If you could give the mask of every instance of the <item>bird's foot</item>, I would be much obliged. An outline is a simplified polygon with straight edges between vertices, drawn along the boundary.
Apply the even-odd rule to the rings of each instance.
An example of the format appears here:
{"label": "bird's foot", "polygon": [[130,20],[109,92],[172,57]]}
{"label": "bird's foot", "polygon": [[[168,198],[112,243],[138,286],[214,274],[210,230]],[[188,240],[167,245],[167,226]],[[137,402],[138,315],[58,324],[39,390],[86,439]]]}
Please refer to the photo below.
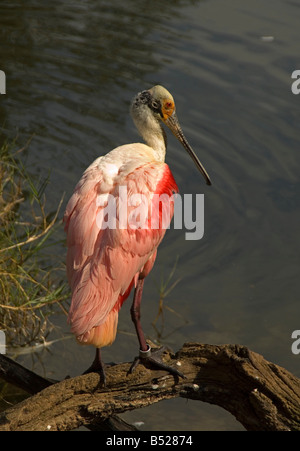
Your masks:
{"label": "bird's foot", "polygon": [[161,357],[162,353],[169,349],[163,346],[163,347],[152,350],[148,344],[148,349],[145,351],[139,350],[139,356],[135,358],[128,372],[130,374],[133,372],[139,363],[149,363],[156,367],[156,368],[164,370],[172,374],[180,377],[185,378],[184,374],[180,372],[175,368],[164,363]]}
{"label": "bird's foot", "polygon": [[106,385],[106,376],[104,367],[103,363],[96,358],[95,359],[90,367],[85,371],[84,371],[83,375],[95,372],[100,374],[100,382],[103,387],[107,386]]}

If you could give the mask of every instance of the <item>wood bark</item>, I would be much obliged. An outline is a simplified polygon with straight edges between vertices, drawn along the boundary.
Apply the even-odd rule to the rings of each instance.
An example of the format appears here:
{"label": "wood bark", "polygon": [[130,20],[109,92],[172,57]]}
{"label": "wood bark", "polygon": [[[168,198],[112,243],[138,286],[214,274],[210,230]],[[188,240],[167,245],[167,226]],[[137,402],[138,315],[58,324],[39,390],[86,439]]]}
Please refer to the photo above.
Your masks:
{"label": "wood bark", "polygon": [[[163,371],[139,365],[133,374],[127,374],[131,363],[124,363],[106,368],[107,382],[106,387],[102,387],[98,373],[93,373],[63,380],[43,388],[36,394],[0,414],[0,431],[21,431],[25,430],[36,431],[67,431],[86,425],[90,426],[104,424],[117,415],[126,411],[135,409],[168,399],[181,397],[215,404],[231,412],[248,431],[277,431],[300,430],[300,380],[285,369],[265,360],[262,356],[241,345],[211,345],[195,343],[185,343],[175,356],[166,352],[165,359],[168,364],[177,365],[185,375],[185,379],[175,377]],[[0,354],[0,376],[5,377],[2,370],[3,362]]]}

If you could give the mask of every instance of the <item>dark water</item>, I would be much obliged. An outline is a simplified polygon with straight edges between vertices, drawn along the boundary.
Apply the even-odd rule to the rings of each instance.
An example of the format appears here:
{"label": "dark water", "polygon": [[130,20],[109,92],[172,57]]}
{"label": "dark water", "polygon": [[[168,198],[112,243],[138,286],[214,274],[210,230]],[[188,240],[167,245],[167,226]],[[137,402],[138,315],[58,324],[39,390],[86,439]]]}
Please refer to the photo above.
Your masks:
{"label": "dark water", "polygon": [[[55,209],[64,191],[67,199],[85,168],[98,156],[121,144],[138,141],[138,137],[128,113],[129,104],[134,93],[158,83],[170,90],[175,97],[178,115],[186,135],[211,176],[214,186],[207,187],[178,143],[170,136],[167,159],[182,193],[205,193],[205,234],[201,241],[186,241],[182,230],[169,230],[162,244],[156,265],[146,284],[143,307],[143,323],[148,336],[154,339],[158,337],[151,324],[158,310],[158,290],[161,274],[167,277],[178,257],[175,276],[181,280],[165,301],[178,315],[166,310],[162,341],[177,350],[185,341],[243,344],[299,376],[300,357],[291,352],[291,333],[300,327],[299,305],[300,139],[299,129],[300,97],[291,93],[291,73],[300,67],[299,45],[300,37],[300,9],[297,1],[238,0],[181,1],[163,2],[90,0],[70,3],[59,0],[46,3],[29,0],[22,5],[14,1],[0,3],[0,69],[5,71],[7,79],[6,94],[0,97],[0,120],[3,136],[16,137],[21,143],[34,134],[26,159],[33,172],[44,175],[51,168],[50,184],[48,188],[48,207]],[[123,416],[127,421],[142,421],[144,430],[237,430],[242,429],[231,416],[217,407],[175,399]],[[39,372],[58,379],[68,374],[80,374],[90,363],[94,350],[79,347],[71,340],[66,340],[34,355],[20,356],[19,360]],[[130,361],[137,351],[137,344],[129,318],[129,302],[120,315],[120,334],[113,346],[104,350],[105,361]],[[68,332],[64,317],[58,317],[57,326]],[[64,247],[57,254],[57,258],[64,260]]]}

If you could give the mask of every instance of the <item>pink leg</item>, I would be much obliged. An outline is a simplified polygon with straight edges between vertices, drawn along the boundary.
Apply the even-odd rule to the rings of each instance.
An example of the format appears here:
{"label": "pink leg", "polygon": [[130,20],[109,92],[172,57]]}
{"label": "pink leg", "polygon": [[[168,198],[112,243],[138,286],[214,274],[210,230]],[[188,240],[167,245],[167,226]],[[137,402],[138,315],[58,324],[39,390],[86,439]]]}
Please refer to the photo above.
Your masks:
{"label": "pink leg", "polygon": [[136,329],[137,335],[139,342],[141,351],[147,351],[149,347],[145,339],[140,320],[141,314],[140,312],[141,308],[141,304],[143,288],[145,279],[144,278],[138,280],[136,290],[135,288],[133,303],[131,309],[131,317]]}
{"label": "pink leg", "polygon": [[135,326],[136,331],[140,346],[139,357],[136,357],[133,363],[130,368],[129,373],[133,372],[137,365],[142,361],[143,363],[148,361],[150,363],[161,369],[165,370],[177,376],[184,377],[184,375],[174,368],[167,365],[161,360],[160,355],[164,350],[164,347],[154,351],[151,351],[151,347],[147,343],[142,328],[140,319],[141,315],[140,313],[143,288],[144,284],[144,278],[140,278],[137,283],[134,295],[133,303],[131,309],[131,314],[132,320]]}
{"label": "pink leg", "polygon": [[106,377],[104,368],[101,357],[101,353],[100,348],[96,348],[96,351],[95,358],[92,364],[83,374],[87,374],[92,372],[96,372],[100,373],[101,379],[102,382],[105,387],[106,383]]}

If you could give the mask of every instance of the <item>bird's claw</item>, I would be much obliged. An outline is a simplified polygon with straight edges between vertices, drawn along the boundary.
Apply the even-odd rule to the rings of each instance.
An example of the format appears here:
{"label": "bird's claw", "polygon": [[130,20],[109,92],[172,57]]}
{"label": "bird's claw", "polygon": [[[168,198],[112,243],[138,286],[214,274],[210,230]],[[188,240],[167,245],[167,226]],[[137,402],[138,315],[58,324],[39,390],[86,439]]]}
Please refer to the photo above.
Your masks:
{"label": "bird's claw", "polygon": [[100,382],[103,387],[106,387],[106,375],[104,367],[105,366],[101,363],[103,362],[96,362],[94,361],[92,365],[85,371],[82,374],[84,375],[95,372],[96,374],[97,372],[100,376]]}
{"label": "bird's claw", "polygon": [[139,350],[139,356],[135,358],[128,372],[130,375],[134,371],[139,363],[149,363],[160,369],[164,370],[172,374],[180,377],[185,378],[184,374],[180,372],[175,368],[168,365],[163,362],[161,358],[161,354],[168,348],[163,347],[152,350],[148,344],[148,349],[145,351]]}

